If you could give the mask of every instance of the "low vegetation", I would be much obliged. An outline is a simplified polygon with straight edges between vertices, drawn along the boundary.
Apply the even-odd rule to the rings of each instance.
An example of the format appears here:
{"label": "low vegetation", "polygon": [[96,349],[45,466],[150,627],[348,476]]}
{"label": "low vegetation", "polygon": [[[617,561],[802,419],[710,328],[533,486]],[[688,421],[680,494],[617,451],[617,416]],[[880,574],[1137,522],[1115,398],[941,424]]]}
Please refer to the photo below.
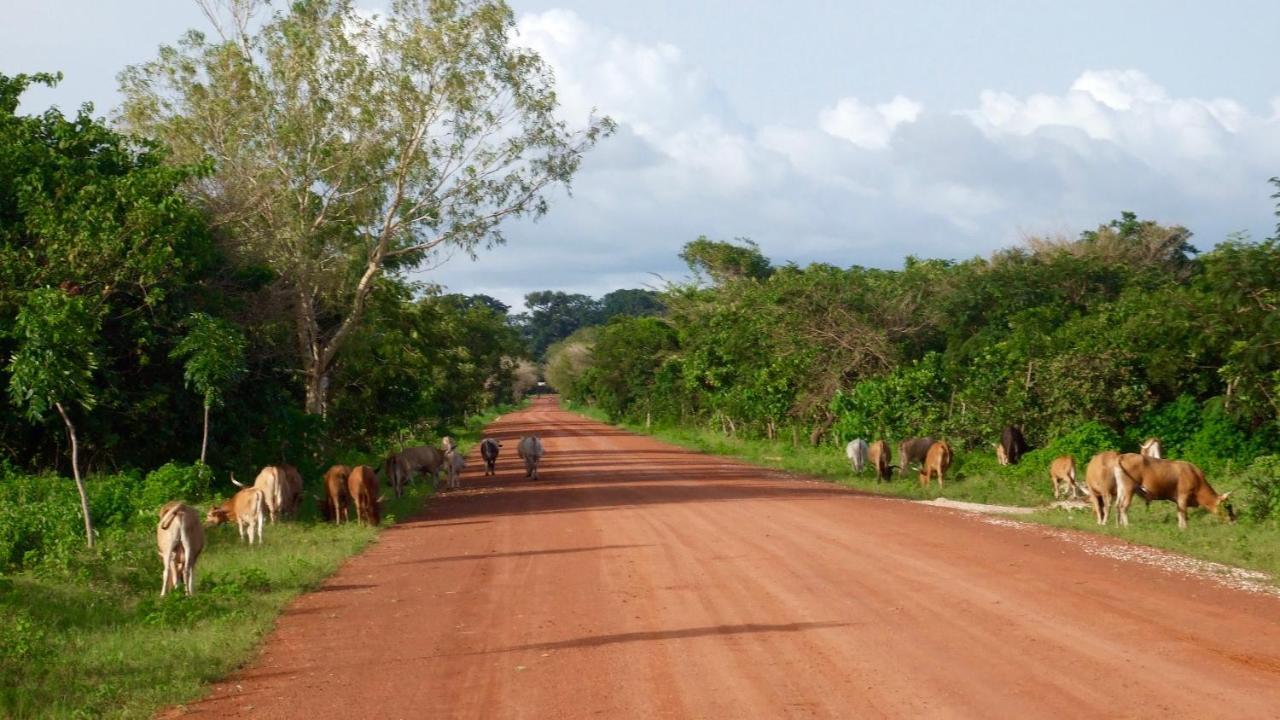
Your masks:
{"label": "low vegetation", "polygon": [[[88,486],[101,540],[92,552],[85,547],[76,504],[62,496],[76,494],[69,481],[57,477],[24,475],[7,467],[0,478],[0,560],[16,570],[0,576],[0,716],[9,718],[148,717],[161,707],[199,698],[205,684],[223,676],[249,659],[289,599],[318,585],[346,559],[375,539],[378,529],[351,523],[336,526],[318,519],[313,496],[319,492],[319,474],[306,474],[305,497],[299,519],[267,526],[263,546],[250,547],[240,541],[232,525],[207,530],[208,545],[197,566],[196,594],[188,598],[179,592],[159,597],[161,565],[155,550],[156,509],[166,500],[182,496],[202,510],[234,489],[223,477],[214,482],[206,467],[170,465],[142,477],[128,474],[90,477]],[[400,500],[385,492],[384,527],[419,511],[431,489],[418,482]],[[464,450],[478,440],[493,413],[472,418],[458,438]],[[381,455],[349,453],[336,456],[335,462],[377,464]]]}

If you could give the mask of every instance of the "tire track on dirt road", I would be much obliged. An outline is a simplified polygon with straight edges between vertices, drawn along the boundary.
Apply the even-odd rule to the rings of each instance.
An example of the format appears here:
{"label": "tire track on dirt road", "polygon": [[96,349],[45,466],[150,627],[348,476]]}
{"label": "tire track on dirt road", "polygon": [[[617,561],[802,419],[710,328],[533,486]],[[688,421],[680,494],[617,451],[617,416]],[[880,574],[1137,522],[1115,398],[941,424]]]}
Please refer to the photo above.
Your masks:
{"label": "tire track on dirt road", "polygon": [[[497,478],[484,478],[480,458],[470,457],[462,490],[432,499],[421,516],[386,531],[372,548],[347,563],[319,591],[301,597],[289,607],[254,663],[213,688],[208,698],[168,713],[175,716],[303,718],[500,718],[1195,717],[1280,717],[1280,600],[1093,553],[1039,528],[979,522],[960,512],[863,494],[669,446],[561,411],[547,398],[502,418],[489,431],[504,442]],[[526,480],[514,450],[519,434],[540,431],[548,452],[537,481]]]}

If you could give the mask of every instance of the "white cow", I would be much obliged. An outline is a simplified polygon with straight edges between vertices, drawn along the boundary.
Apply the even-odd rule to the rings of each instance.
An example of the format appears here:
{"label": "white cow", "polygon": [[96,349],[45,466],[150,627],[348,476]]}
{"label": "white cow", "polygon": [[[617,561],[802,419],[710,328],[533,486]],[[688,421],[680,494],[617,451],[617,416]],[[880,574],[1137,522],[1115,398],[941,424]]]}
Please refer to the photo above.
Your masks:
{"label": "white cow", "polygon": [[846,455],[854,471],[860,473],[866,466],[868,458],[868,451],[869,447],[867,442],[860,437],[849,442],[846,447]]}
{"label": "white cow", "polygon": [[538,478],[537,466],[544,454],[543,446],[538,435],[521,437],[517,449],[517,455],[523,459],[526,467],[526,477]]}
{"label": "white cow", "polygon": [[457,490],[460,486],[460,474],[465,467],[465,460],[462,453],[455,448],[452,448],[446,454],[445,465],[447,472],[447,481],[448,487],[452,490]]}

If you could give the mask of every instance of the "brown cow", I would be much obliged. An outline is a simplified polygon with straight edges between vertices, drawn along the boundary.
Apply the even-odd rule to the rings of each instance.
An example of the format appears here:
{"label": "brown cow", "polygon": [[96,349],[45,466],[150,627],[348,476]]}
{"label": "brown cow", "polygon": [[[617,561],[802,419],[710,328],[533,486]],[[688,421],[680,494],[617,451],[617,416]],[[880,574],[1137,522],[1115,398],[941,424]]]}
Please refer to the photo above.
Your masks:
{"label": "brown cow", "polygon": [[379,486],[376,471],[371,467],[363,465],[353,468],[347,478],[348,490],[354,502],[358,519],[361,523],[377,526],[381,521],[380,510]]}
{"label": "brown cow", "polygon": [[879,481],[890,481],[893,467],[891,463],[891,453],[889,445],[883,439],[874,441],[869,447],[867,455],[869,464],[874,470]]}
{"label": "brown cow", "polygon": [[1118,463],[1120,454],[1114,451],[1104,451],[1093,456],[1087,465],[1085,484],[1087,493],[1093,507],[1097,523],[1104,526],[1108,523],[1111,506],[1118,496],[1115,469]]}
{"label": "brown cow", "polygon": [[1200,468],[1187,461],[1166,460],[1129,453],[1120,456],[1114,473],[1117,485],[1124,489],[1117,501],[1121,524],[1127,525],[1127,510],[1134,494],[1138,494],[1147,500],[1171,500],[1177,505],[1178,521],[1179,528],[1185,530],[1187,526],[1187,508],[1192,507],[1203,507],[1228,522],[1234,522],[1235,514],[1233,508],[1227,501],[1232,492],[1218,494],[1206,480]]}
{"label": "brown cow", "polygon": [[939,489],[943,486],[945,473],[952,462],[953,454],[949,444],[944,441],[936,441],[928,449],[920,471],[919,478],[922,487],[928,487],[933,475],[937,474]]}
{"label": "brown cow", "polygon": [[328,505],[324,514],[327,519],[332,519],[337,525],[348,519],[348,504],[350,497],[347,485],[351,467],[343,465],[334,465],[324,474],[325,494],[324,502]]}
{"label": "brown cow", "polygon": [[171,501],[161,509],[156,534],[158,551],[164,565],[162,577],[162,597],[172,588],[182,584],[188,596],[194,593],[194,572],[197,561],[205,545],[205,537],[198,510],[177,501]]}
{"label": "brown cow", "polygon": [[222,504],[211,508],[206,516],[206,524],[217,525],[228,522],[235,522],[241,539],[245,539],[247,530],[248,543],[253,544],[256,529],[257,543],[262,544],[262,532],[265,519],[265,509],[266,505],[265,494],[257,488],[244,488]]}
{"label": "brown cow", "polygon": [[1074,458],[1068,454],[1054,459],[1050,466],[1050,475],[1055,499],[1069,496],[1074,498],[1080,495],[1080,489],[1076,480],[1076,470]]}

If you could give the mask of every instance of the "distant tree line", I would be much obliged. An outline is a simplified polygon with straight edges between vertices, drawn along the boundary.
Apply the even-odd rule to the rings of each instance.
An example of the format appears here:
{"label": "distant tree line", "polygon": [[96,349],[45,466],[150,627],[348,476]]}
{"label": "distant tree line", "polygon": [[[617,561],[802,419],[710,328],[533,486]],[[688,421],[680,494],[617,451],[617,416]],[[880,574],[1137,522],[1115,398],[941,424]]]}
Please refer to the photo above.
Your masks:
{"label": "distant tree line", "polygon": [[710,426],[728,433],[764,437],[793,436],[813,442],[933,434],[970,448],[990,445],[1005,424],[1019,424],[1036,446],[1076,432],[1090,435],[1092,443],[1134,447],[1143,436],[1158,435],[1176,456],[1194,456],[1206,463],[1244,461],[1280,446],[1280,240],[1228,239],[1207,252],[1197,253],[1187,228],[1166,226],[1128,214],[1074,238],[1032,238],[1020,246],[960,262],[909,257],[898,271],[859,267],[773,265],[749,242],[730,243],[698,238],[681,253],[697,279],[665,290],[662,316],[614,319],[600,326],[582,328],[548,350],[547,377],[567,398],[596,404],[615,418]]}

